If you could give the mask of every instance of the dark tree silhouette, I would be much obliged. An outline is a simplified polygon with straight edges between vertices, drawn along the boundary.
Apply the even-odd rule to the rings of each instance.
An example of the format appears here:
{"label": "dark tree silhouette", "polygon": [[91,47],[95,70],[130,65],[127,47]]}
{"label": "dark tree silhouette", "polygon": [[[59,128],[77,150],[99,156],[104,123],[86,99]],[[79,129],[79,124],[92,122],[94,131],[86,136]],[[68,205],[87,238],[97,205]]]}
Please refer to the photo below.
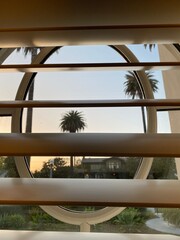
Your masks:
{"label": "dark tree silhouette", "polygon": [[[62,117],[59,127],[63,130],[61,131],[66,132],[75,133],[82,130],[86,127],[86,123],[84,118],[81,112],[76,111],[72,110],[68,112]],[[73,176],[73,156],[71,156],[70,159],[71,176],[72,174]]]}
{"label": "dark tree silhouette", "polygon": [[[125,75],[126,80],[127,79],[124,83],[124,91],[126,95],[132,97],[132,99],[136,98],[136,97],[141,99],[143,98],[143,94],[140,87],[136,77],[135,73],[131,71],[127,71],[129,72]],[[146,72],[146,75],[150,83],[153,92],[157,92],[158,88],[157,83],[158,85],[158,81],[155,79],[154,78],[152,73],[148,72]],[[141,108],[142,112],[142,116],[143,122],[144,132],[146,132],[146,123],[145,118],[144,107]]]}

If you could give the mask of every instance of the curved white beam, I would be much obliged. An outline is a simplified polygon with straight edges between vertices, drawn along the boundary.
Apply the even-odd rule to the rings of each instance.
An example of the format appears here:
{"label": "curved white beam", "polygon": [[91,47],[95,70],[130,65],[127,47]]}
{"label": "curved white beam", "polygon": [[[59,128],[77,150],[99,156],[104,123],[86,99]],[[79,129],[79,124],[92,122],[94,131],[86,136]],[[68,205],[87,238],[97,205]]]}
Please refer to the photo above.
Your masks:
{"label": "curved white beam", "polygon": [[178,147],[180,143],[180,134],[164,134],[118,133],[34,133],[30,134],[26,133],[23,134],[19,133],[2,133],[0,136],[0,156],[28,156],[59,156],[57,155],[65,156],[136,156],[153,157],[157,156],[166,157],[180,157],[180,148]]}

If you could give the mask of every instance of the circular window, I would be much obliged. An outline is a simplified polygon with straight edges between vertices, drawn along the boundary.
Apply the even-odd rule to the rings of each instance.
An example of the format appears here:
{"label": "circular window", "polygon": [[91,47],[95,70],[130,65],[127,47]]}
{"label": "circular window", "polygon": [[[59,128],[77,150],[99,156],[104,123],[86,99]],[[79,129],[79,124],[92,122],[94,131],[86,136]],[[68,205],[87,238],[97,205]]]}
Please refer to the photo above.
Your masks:
{"label": "circular window", "polygon": [[[60,80],[54,73],[48,74],[41,73],[43,74],[26,73],[23,78],[20,85],[16,96],[16,100],[22,100],[26,99],[28,90],[36,75],[36,83],[37,85],[35,89],[40,89],[40,100],[65,99],[65,97],[69,98],[72,94],[72,90],[70,86],[74,84],[73,92],[75,92],[77,99],[98,99],[94,97],[95,91],[99,84],[98,93],[100,98],[103,98],[104,91],[105,93],[104,97],[105,99],[111,90],[104,86],[105,82],[99,74],[97,75],[93,84],[92,78],[91,81],[92,89],[89,89],[86,78],[90,75],[92,77],[93,74],[88,74],[83,71],[77,87],[72,78],[74,74],[75,74],[77,79],[79,74],[70,72],[68,76],[66,74],[66,79]],[[45,207],[41,207],[48,213],[57,219],[72,224],[80,225],[85,222],[89,224],[95,224],[109,219],[121,212],[124,208],[105,207],[95,211],[78,212],[58,206],[51,206]],[[41,120],[46,118],[47,114],[52,116],[50,121],[56,118],[56,123],[52,126],[56,125],[56,130],[49,128],[53,125],[46,123],[46,127],[40,129],[36,127],[31,132],[41,132],[46,131],[53,132],[60,131],[58,127],[59,127],[61,116],[59,109],[59,116],[56,110],[52,109],[44,110],[37,110],[33,110],[34,118],[39,120],[39,124],[43,124],[45,123]],[[147,78],[147,76],[144,71],[133,73],[140,87],[143,98],[153,98],[153,94],[151,86]],[[134,62],[138,61],[132,52],[125,46],[114,46],[108,49],[117,54],[122,61]],[[12,132],[23,132],[23,119],[25,115],[27,115],[23,109],[17,109],[12,116]],[[136,170],[134,177],[143,179],[146,178],[150,170],[152,162],[152,158],[148,158],[140,160],[140,164]],[[33,63],[43,63],[49,59],[53,59],[57,52],[58,48],[43,48],[35,58],[34,57]],[[27,157],[24,158],[20,157],[16,157],[16,164],[21,177],[33,177],[33,176],[28,165]],[[151,133],[156,132],[156,110],[152,107],[146,109],[147,113],[146,120],[147,118],[147,127],[146,132]],[[123,166],[123,160],[112,159],[114,160],[109,162],[108,158],[104,160],[104,164],[109,167],[109,171],[112,173],[112,177],[116,178],[117,169]],[[96,115],[102,115],[101,110],[86,109],[82,112],[85,112],[91,116],[92,111],[96,111]],[[105,115],[107,119],[111,116],[114,109],[105,109]],[[54,162],[49,162],[49,176],[52,176],[52,170],[54,166]],[[88,96],[85,96],[83,92],[85,88],[89,90]],[[62,86],[62,81],[68,82],[68,85]],[[119,130],[115,129],[114,132],[121,132],[122,128]],[[120,110],[116,112],[118,120]],[[110,85],[112,85],[112,79],[109,79]],[[89,174],[84,172],[84,178]],[[108,76],[108,72],[106,72],[106,79]],[[46,75],[47,80],[42,77]],[[50,82],[52,88],[48,87]],[[113,92],[117,91],[116,86]],[[103,122],[101,118],[101,126]],[[97,131],[95,127],[93,131]],[[64,108],[62,113],[65,112]],[[111,122],[112,118],[108,121]],[[44,88],[42,91],[42,85]],[[110,94],[108,98],[111,98]],[[80,48],[76,50],[80,50]],[[36,96],[35,92],[34,96]]]}

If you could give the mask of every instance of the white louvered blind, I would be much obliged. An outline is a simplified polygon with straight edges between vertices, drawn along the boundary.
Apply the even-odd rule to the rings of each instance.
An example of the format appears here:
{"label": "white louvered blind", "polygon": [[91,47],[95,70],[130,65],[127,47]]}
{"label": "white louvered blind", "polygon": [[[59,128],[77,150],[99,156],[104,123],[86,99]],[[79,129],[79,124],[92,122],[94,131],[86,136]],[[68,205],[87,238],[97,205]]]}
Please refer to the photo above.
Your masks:
{"label": "white louvered blind", "polygon": [[[63,45],[106,44],[116,45],[138,43],[166,43],[171,44],[179,42],[180,36],[179,11],[179,1],[164,2],[160,1],[155,6],[149,2],[139,4],[137,13],[134,9],[135,2],[129,0],[129,4],[122,2],[112,2],[110,7],[103,1],[85,6],[80,0],[76,5],[73,0],[63,4],[61,1],[46,2],[43,12],[41,2],[36,2],[26,3],[27,9],[25,13],[19,10],[21,5],[20,1],[16,1],[16,5],[12,5],[10,9],[4,1],[2,8],[7,15],[1,14],[0,19],[0,47],[20,47],[24,46],[39,47],[51,47]],[[23,101],[21,91],[16,101],[0,101],[1,115],[11,114],[16,121],[12,125],[13,134],[0,134],[0,155],[15,156],[33,155],[40,156],[52,155],[101,156],[141,156],[146,157],[165,156],[180,157],[179,145],[180,139],[179,133],[169,134],[156,134],[154,125],[149,128],[147,134],[138,134],[134,133],[126,134],[88,134],[52,134],[42,133],[22,134],[17,123],[22,108],[27,107],[41,108],[48,107],[99,107],[148,106],[150,121],[154,121],[153,115],[156,110],[179,108],[180,102],[179,98],[173,99],[154,100],[150,98],[139,100],[117,101],[62,101]],[[112,206],[179,207],[179,181],[157,180],[107,180],[99,181],[83,180],[59,179],[55,180],[23,179],[3,179],[0,184],[0,188],[3,193],[0,197],[1,204],[27,204],[54,205],[79,204]],[[139,63],[130,62],[123,64],[63,64],[44,65],[39,61],[31,65],[1,65],[0,72],[25,72],[29,74],[39,71],[63,71],[74,68],[87,70],[92,69],[109,69],[144,70],[150,69],[173,70],[179,70],[179,60],[175,61],[147,63],[143,62]],[[152,236],[140,235],[91,234],[62,234],[57,236],[68,239],[76,237],[79,239],[84,238],[101,238],[105,239],[110,237],[126,239],[147,239]],[[28,239],[37,239],[37,236],[43,239],[49,238],[56,239],[57,233],[33,232],[13,232],[13,238],[18,239],[22,237]],[[1,232],[3,239],[12,239],[12,232]],[[19,170],[22,177],[28,177],[25,172],[23,176],[24,166],[19,164]],[[10,54],[1,49],[1,63],[5,59],[5,55]],[[165,235],[153,236],[153,239],[166,239]],[[28,6],[36,4],[36,11],[31,14],[33,9]],[[41,51],[47,56],[46,52],[51,51],[47,48]],[[88,17],[91,11],[95,14],[93,18]],[[168,239],[178,239],[178,237],[168,236]],[[152,18],[152,12],[158,13]],[[176,48],[176,54],[180,54]],[[47,195],[47,191],[52,193]],[[48,211],[52,213],[53,209]]]}

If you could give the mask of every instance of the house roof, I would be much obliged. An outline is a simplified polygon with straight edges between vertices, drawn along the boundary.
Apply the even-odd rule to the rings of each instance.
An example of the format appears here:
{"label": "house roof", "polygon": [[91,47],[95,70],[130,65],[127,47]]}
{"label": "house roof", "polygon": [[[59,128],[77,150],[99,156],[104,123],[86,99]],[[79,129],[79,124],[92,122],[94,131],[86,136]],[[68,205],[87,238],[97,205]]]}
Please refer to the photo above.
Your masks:
{"label": "house roof", "polygon": [[121,161],[126,159],[124,158],[120,157],[122,158],[116,157],[111,157],[109,158],[83,158],[82,160],[82,164],[98,163],[102,163],[108,160],[118,160]]}

